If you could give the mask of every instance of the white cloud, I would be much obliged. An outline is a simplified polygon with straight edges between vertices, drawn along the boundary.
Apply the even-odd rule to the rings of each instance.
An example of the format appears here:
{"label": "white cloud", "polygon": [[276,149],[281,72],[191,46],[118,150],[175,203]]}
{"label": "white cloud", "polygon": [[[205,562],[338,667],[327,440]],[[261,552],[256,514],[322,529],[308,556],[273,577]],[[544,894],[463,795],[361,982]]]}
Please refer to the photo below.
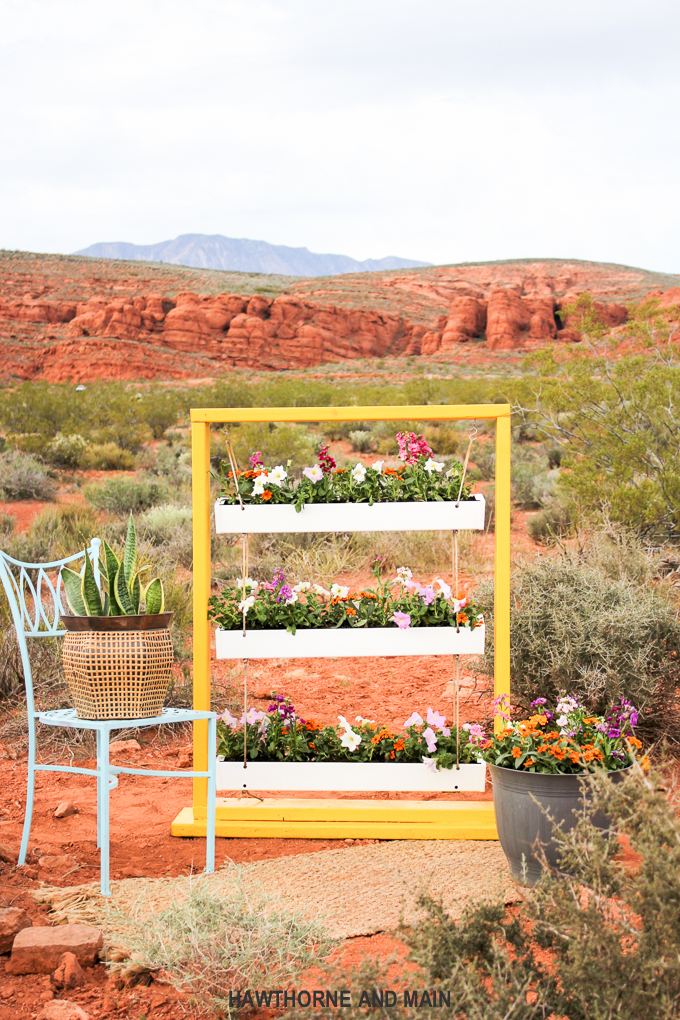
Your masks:
{"label": "white cloud", "polygon": [[572,256],[680,271],[678,178],[680,147],[676,125],[680,83],[677,61],[680,9],[672,0],[552,0],[467,0],[193,0],[117,0],[115,6],[81,0],[0,0],[0,143],[4,149],[0,173],[0,246],[66,252],[104,239],[149,243],[187,232],[223,233],[366,258],[394,254],[438,262],[533,256]]}

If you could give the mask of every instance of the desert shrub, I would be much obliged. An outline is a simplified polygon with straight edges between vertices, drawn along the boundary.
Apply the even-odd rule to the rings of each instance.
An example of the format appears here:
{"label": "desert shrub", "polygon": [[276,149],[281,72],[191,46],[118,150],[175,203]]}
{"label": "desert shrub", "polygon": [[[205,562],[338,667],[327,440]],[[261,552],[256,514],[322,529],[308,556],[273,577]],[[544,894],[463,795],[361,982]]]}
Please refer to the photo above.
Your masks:
{"label": "desert shrub", "polygon": [[152,469],[153,473],[165,478],[174,486],[190,485],[192,476],[191,467],[191,450],[181,445],[163,446],[158,449]]}
{"label": "desert shrub", "polygon": [[191,569],[193,560],[192,511],[190,507],[181,507],[170,504],[164,504],[150,509],[140,516],[137,524],[138,532],[151,541],[153,545],[162,547],[165,558],[174,563]]}
{"label": "desert shrub", "polygon": [[46,466],[32,456],[17,450],[11,450],[0,454],[0,493],[5,501],[14,501],[27,499],[44,500],[54,500],[56,489]]}
{"label": "desert shrub", "polygon": [[543,450],[524,446],[514,446],[512,456],[512,468],[511,475],[512,497],[516,504],[525,509],[535,509],[544,505],[549,499],[553,492],[556,475],[548,473],[547,460]]}
{"label": "desert shrub", "polygon": [[12,515],[4,513],[0,513],[0,539],[5,539],[11,537],[14,531],[15,525],[15,520]]}
{"label": "desert shrub", "polygon": [[334,944],[319,921],[306,919],[302,913],[284,909],[275,891],[270,892],[242,876],[238,868],[231,866],[227,875],[231,884],[217,894],[199,882],[187,880],[186,896],[164,911],[147,915],[143,898],[138,904],[137,914],[129,918],[120,914],[117,919],[124,933],[125,943],[137,964],[154,970],[162,968],[176,987],[195,996],[201,1004],[229,1016],[236,1015],[229,1006],[229,992],[238,989],[289,988],[310,966],[321,967]]}
{"label": "desert shrub", "polygon": [[86,547],[92,537],[98,535],[100,528],[97,514],[89,507],[71,504],[48,508],[35,518],[27,532],[14,535],[7,544],[7,551],[16,558],[30,563],[49,562],[73,554]]}
{"label": "desert shrub", "polygon": [[79,466],[88,445],[87,440],[78,434],[64,434],[60,432],[47,445],[45,452],[47,459],[52,463],[66,467],[74,468]]}
{"label": "desert shrub", "polygon": [[[579,694],[594,713],[606,713],[624,696],[641,709],[641,724],[646,733],[667,734],[673,739],[680,739],[680,624],[677,611],[663,586],[651,587],[634,576],[607,576],[601,551],[590,560],[585,552],[582,561],[565,552],[522,564],[513,572],[511,606],[511,686],[513,698],[524,705],[538,697],[556,698],[560,689]],[[484,606],[488,632],[484,669],[493,673],[493,582],[483,582],[475,594]]]}
{"label": "desert shrub", "polygon": [[[564,451],[563,467],[569,468],[560,477],[559,487],[570,501],[572,513],[586,520],[621,524],[640,534],[675,540],[680,536],[680,416],[675,395],[680,387],[680,362],[667,330],[665,340],[648,339],[654,353],[598,361],[584,355],[560,356],[553,351],[537,354],[526,366],[532,376],[516,387],[516,400],[522,412],[540,424],[542,432]],[[645,342],[645,324],[638,324],[637,338]]]}
{"label": "desert shrub", "polygon": [[139,480],[127,477],[117,477],[109,479],[101,484],[86,486],[83,491],[86,499],[95,509],[121,515],[134,514],[167,501],[168,495],[166,487],[157,480],[144,478]]}
{"label": "desert shrub", "polygon": [[[296,470],[303,466],[314,464],[316,456],[313,438],[304,427],[286,423],[277,425],[266,423],[245,423],[237,427],[230,427],[229,433],[239,469],[250,468],[249,458],[254,451],[260,450],[266,466],[285,465],[290,459],[292,469]],[[223,434],[213,433],[211,456],[214,461],[228,463]]]}
{"label": "desert shrub", "polygon": [[476,470],[472,474],[482,480],[490,480],[494,478],[495,474],[495,443],[492,441],[474,442],[471,453],[470,460]]}
{"label": "desert shrub", "polygon": [[362,430],[356,430],[349,433],[349,437],[353,451],[362,453],[369,452],[373,449],[374,442],[371,432]]}
{"label": "desert shrub", "polygon": [[557,499],[550,499],[538,514],[528,519],[527,524],[527,534],[538,544],[549,546],[574,534],[574,523],[569,508],[563,505]]}
{"label": "desert shrub", "polygon": [[122,471],[133,470],[135,466],[135,456],[128,450],[124,450],[113,442],[97,444],[92,444],[86,448],[80,460],[80,467],[86,470]]}

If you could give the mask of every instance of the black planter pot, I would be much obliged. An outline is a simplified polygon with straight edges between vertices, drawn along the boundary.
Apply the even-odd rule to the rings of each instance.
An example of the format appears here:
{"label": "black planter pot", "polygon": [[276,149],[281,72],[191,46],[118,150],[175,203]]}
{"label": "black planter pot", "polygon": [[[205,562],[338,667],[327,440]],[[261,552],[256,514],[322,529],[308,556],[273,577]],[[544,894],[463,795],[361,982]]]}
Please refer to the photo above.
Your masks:
{"label": "black planter pot", "polygon": [[[488,764],[492,779],[495,814],[500,842],[514,876],[533,884],[540,878],[543,869],[534,851],[534,844],[540,844],[549,865],[558,866],[557,846],[552,838],[553,824],[545,813],[546,809],[566,833],[574,827],[585,802],[581,788],[583,775],[544,774],[523,772]],[[609,828],[609,820],[599,811],[593,815],[594,824],[601,829]],[[619,782],[630,773],[630,768],[607,773],[613,782]]]}

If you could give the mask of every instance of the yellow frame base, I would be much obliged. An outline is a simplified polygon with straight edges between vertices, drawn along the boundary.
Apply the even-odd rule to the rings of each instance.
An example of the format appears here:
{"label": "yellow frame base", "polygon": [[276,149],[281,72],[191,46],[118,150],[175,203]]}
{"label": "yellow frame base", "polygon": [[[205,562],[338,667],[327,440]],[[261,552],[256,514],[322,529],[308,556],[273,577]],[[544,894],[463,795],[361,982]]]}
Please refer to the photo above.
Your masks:
{"label": "yellow frame base", "polygon": [[[216,835],[228,838],[260,838],[265,837],[319,839],[370,838],[385,839],[447,839],[498,840],[493,803],[489,801],[468,802],[345,800],[267,799],[259,803],[249,798],[218,798],[216,812]],[[185,807],[172,822],[172,836],[206,837],[206,813],[205,809]]]}

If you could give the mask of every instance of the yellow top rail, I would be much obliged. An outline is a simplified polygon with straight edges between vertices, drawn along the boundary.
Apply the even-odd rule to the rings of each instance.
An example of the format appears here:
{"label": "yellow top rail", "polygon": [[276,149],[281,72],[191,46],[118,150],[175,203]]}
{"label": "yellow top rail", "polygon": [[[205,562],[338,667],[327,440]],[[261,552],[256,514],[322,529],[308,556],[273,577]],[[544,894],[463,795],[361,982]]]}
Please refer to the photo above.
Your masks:
{"label": "yellow top rail", "polygon": [[191,423],[258,422],[298,422],[333,421],[428,420],[465,420],[510,418],[512,407],[508,404],[480,404],[476,405],[413,405],[393,406],[281,407],[257,408],[208,408],[191,410]]}

